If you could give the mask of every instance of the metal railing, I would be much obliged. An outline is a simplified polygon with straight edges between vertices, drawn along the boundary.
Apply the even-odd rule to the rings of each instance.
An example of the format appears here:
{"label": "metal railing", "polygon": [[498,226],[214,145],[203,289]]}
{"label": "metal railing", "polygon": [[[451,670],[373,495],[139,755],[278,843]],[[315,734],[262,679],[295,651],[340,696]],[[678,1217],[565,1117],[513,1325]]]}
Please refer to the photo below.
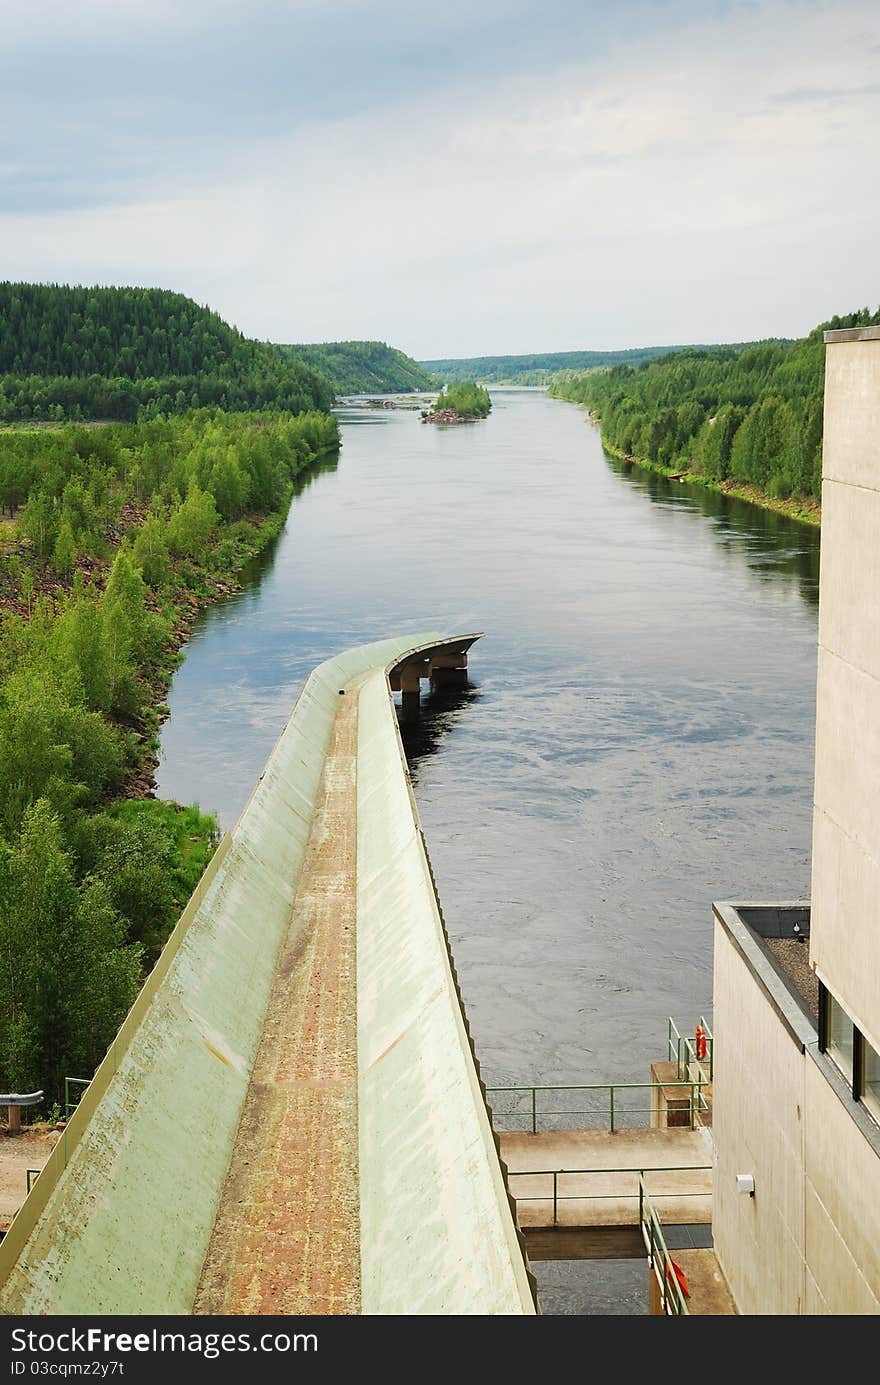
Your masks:
{"label": "metal railing", "polygon": [[[76,1108],[81,1100],[86,1088],[90,1085],[91,1079],[82,1079],[68,1076],[64,1078],[65,1086],[65,1115],[67,1119]],[[77,1086],[81,1088],[75,1100],[71,1100],[71,1086]]]}
{"label": "metal railing", "polygon": [[[690,1129],[696,1129],[699,1114],[708,1110],[708,1102],[701,1089],[708,1083],[704,1075],[668,1083],[628,1083],[569,1085],[564,1084],[504,1086],[487,1088],[486,1094],[492,1108],[493,1125],[499,1130],[498,1119],[525,1120],[530,1123],[532,1133],[537,1133],[539,1119],[587,1119],[599,1121],[612,1132],[625,1128],[643,1128],[651,1122],[642,1120],[633,1125],[628,1123],[631,1117],[656,1116],[660,1108],[659,1104],[631,1106],[622,1094],[637,1092],[667,1092],[672,1088],[682,1088],[682,1099],[687,1099]],[[544,1109],[539,1106],[538,1093],[599,1093],[595,1101],[580,1108],[567,1106],[563,1109]],[[527,1098],[527,1105],[520,1103],[511,1110],[497,1111],[490,1099],[496,1095],[508,1095]]]}
{"label": "metal railing", "polygon": [[[552,1226],[559,1226],[559,1203],[605,1201],[617,1203],[631,1201],[639,1204],[639,1224],[641,1225],[645,1175],[665,1173],[688,1173],[711,1172],[711,1165],[646,1166],[641,1168],[629,1167],[508,1171],[508,1188],[516,1204],[532,1202],[552,1202]],[[579,1191],[566,1193],[560,1190],[561,1179],[593,1176],[606,1178],[622,1175],[638,1178],[638,1187],[632,1193],[606,1190],[596,1193]],[[651,1196],[656,1199],[711,1198],[711,1188],[679,1188],[663,1192],[655,1191]],[[540,1178],[552,1180],[546,1190],[525,1196],[519,1194],[510,1186],[515,1180]]]}
{"label": "metal railing", "polygon": [[670,1062],[675,1063],[679,1080],[686,1079],[696,1073],[703,1074],[703,1080],[709,1082],[713,1081],[714,1055],[714,1037],[704,1017],[700,1016],[698,1023],[705,1035],[706,1047],[706,1055],[701,1060],[697,1054],[695,1037],[690,1035],[682,1035],[672,1017],[667,1018],[667,1055]]}
{"label": "metal railing", "polygon": [[679,1282],[674,1263],[667,1247],[660,1222],[652,1202],[652,1198],[644,1184],[644,1177],[639,1175],[639,1225],[648,1255],[649,1269],[655,1276],[659,1284],[661,1308],[664,1315],[689,1315],[686,1298]]}

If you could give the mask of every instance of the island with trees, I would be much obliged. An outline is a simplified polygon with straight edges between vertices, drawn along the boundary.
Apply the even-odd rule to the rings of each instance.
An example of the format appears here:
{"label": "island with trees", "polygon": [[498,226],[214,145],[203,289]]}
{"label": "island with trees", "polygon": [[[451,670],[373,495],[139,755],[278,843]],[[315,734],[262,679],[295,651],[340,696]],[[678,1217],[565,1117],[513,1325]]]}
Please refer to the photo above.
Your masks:
{"label": "island with trees", "polygon": [[461,381],[446,386],[437,399],[432,409],[422,411],[422,421],[444,425],[472,422],[487,417],[492,407],[490,396],[487,390],[472,381]]}

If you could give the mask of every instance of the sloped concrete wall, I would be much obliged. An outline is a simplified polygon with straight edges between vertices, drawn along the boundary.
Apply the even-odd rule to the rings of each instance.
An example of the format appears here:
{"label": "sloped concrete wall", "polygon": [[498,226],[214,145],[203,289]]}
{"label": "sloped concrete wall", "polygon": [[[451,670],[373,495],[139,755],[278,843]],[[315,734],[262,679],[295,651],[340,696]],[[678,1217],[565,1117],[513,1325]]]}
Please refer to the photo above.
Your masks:
{"label": "sloped concrete wall", "polygon": [[367,675],[359,691],[358,805],[358,1011],[362,1312],[369,1314],[528,1314],[536,1311],[449,962],[440,913],[408,781],[384,672]]}
{"label": "sloped concrete wall", "polygon": [[312,673],[235,829],[224,841],[69,1126],[0,1248],[0,1311],[7,1314],[79,1313],[187,1313],[191,1309],[259,1040],[278,953],[297,886],[339,690],[370,667],[383,667],[413,648],[440,642],[440,635],[402,637],[354,649],[324,663]]}

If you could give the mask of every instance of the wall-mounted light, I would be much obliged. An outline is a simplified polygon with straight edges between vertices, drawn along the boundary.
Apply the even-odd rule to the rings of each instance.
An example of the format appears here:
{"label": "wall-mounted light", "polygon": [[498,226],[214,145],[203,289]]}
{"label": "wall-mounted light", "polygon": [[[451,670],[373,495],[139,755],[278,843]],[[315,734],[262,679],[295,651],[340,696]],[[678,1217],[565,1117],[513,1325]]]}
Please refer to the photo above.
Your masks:
{"label": "wall-mounted light", "polygon": [[755,1184],[754,1175],[750,1174],[736,1174],[736,1186],[739,1193],[748,1195],[754,1197],[755,1193]]}

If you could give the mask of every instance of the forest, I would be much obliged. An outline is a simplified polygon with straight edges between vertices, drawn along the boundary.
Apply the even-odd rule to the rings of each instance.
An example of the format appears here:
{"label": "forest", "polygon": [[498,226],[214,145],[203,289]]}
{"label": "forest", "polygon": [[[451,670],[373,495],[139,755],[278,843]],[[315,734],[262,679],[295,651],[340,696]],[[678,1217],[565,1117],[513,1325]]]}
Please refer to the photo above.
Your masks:
{"label": "forest", "polygon": [[0,422],[21,421],[133,420],[181,413],[207,406],[230,410],[285,409],[293,413],[330,408],[334,389],[325,377],[270,344],[247,339],[215,313],[184,296],[164,290],[125,287],[93,288],[0,282]]}
{"label": "forest", "polygon": [[373,393],[400,393],[435,389],[437,383],[429,372],[402,352],[381,342],[359,341],[345,341],[305,345],[286,345],[279,348],[289,359],[299,362],[326,377],[336,394]]}
{"label": "forest", "polygon": [[441,381],[452,382],[467,380],[476,380],[482,383],[513,384],[524,386],[540,386],[548,384],[556,374],[565,370],[586,370],[623,364],[635,365],[680,351],[695,348],[659,346],[616,351],[600,351],[590,350],[567,352],[422,361],[420,365]]}
{"label": "forest", "polygon": [[297,475],[339,446],[336,419],[327,413],[233,413],[204,409],[185,415],[103,427],[18,428],[0,432],[0,913],[0,1076],[8,1090],[45,1089],[48,1103],[61,1100],[64,1075],[91,1076],[210,856],[217,825],[198,811],[136,796],[149,788],[164,690],[198,606],[229,590],[230,575],[280,529]]}
{"label": "forest", "polygon": [[590,373],[559,375],[550,388],[551,395],[586,405],[601,425],[604,446],[617,455],[693,476],[712,484],[753,490],[772,499],[818,502],[821,492],[822,425],[824,376],[824,330],[880,324],[880,313],[865,308],[822,324],[803,339],[790,342],[774,341],[699,350],[687,349],[637,367],[622,365]]}

